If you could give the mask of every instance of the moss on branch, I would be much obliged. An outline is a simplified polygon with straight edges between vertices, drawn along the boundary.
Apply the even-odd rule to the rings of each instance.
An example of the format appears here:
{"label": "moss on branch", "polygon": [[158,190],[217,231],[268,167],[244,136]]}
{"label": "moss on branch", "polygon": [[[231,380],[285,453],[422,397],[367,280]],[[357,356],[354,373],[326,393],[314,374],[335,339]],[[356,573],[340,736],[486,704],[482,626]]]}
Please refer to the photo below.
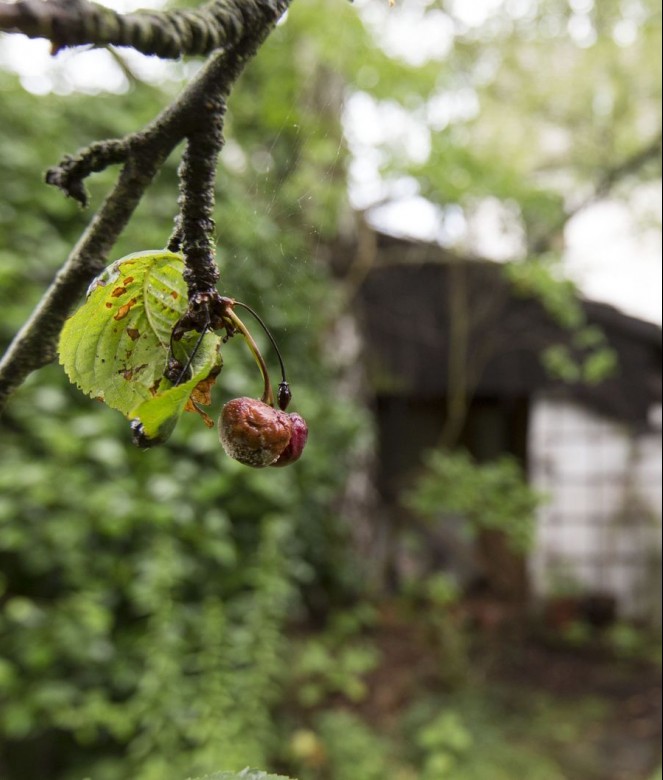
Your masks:
{"label": "moss on branch", "polygon": [[54,52],[66,47],[90,44],[127,46],[145,54],[171,59],[187,55],[206,55],[217,49],[235,47],[255,26],[255,22],[265,8],[274,15],[283,3],[276,0],[266,2],[259,0],[211,0],[198,9],[157,12],[145,11],[123,14],[85,0],[20,0],[16,3],[0,3],[0,30],[23,33],[31,38],[46,38],[52,42]]}

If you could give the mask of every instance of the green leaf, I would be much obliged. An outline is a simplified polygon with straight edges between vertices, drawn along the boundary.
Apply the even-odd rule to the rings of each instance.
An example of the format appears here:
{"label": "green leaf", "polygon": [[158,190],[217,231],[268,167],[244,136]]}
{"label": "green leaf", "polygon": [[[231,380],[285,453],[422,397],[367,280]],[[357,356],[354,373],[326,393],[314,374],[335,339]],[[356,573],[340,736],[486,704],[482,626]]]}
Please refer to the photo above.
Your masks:
{"label": "green leaf", "polygon": [[541,354],[541,360],[545,369],[552,378],[571,384],[581,380],[581,370],[573,355],[567,346],[563,344],[553,344],[545,349]]}
{"label": "green leaf", "polygon": [[170,435],[184,410],[192,392],[200,382],[206,379],[210,372],[209,368],[205,367],[187,382],[180,385],[171,387],[158,395],[142,403],[131,412],[130,416],[142,423],[144,435],[150,440],[157,442],[165,441]]}
{"label": "green leaf", "polygon": [[[163,434],[168,427],[172,430],[194,388],[220,364],[219,348],[220,338],[211,332],[205,335],[191,366],[193,374],[191,380],[175,388],[164,376],[172,328],[186,309],[187,291],[183,277],[184,263],[181,256],[164,250],[154,250],[129,255],[113,263],[90,286],[86,301],[65,324],[59,341],[59,358],[70,380],[89,396],[99,399],[129,417],[139,417],[147,430]],[[191,331],[176,343],[177,358],[185,363],[200,334]]]}

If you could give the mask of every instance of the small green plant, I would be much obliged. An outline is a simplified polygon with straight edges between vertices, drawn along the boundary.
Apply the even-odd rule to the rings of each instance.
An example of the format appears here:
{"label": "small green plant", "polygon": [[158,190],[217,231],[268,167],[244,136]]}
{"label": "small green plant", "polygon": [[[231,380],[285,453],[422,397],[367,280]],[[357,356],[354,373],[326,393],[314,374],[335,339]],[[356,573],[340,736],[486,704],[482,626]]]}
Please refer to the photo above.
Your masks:
{"label": "small green plant", "polygon": [[561,768],[549,746],[558,742],[578,739],[589,717],[596,717],[595,709],[590,709],[585,701],[576,704],[574,710],[566,706],[558,707],[554,701],[529,691],[515,689],[501,690],[495,688],[486,696],[485,686],[441,697],[419,698],[404,717],[403,724],[409,761],[415,772],[416,780],[511,780],[518,778],[530,780],[563,780],[568,776]]}
{"label": "small green plant", "polygon": [[421,729],[417,736],[417,745],[425,754],[421,780],[440,780],[444,778],[453,778],[460,764],[473,746],[473,740],[472,736],[457,713],[450,711],[445,711]]}
{"label": "small green plant", "polygon": [[438,572],[427,577],[423,584],[423,592],[433,607],[449,607],[457,603],[461,595],[460,588],[454,579],[445,572]]}
{"label": "small green plant", "polygon": [[301,645],[297,661],[295,680],[299,702],[306,707],[316,706],[332,695],[339,694],[354,702],[364,699],[368,691],[365,676],[378,666],[380,656],[378,650],[367,640],[359,636],[365,621],[373,619],[365,610],[357,610],[344,614],[339,614],[324,634],[306,639]]}
{"label": "small green plant", "polygon": [[554,321],[564,329],[572,333],[571,348],[564,343],[552,343],[541,353],[541,362],[551,377],[568,383],[583,382],[589,384],[597,384],[616,373],[618,366],[618,357],[601,329],[588,323],[580,301],[579,292],[574,282],[564,276],[560,257],[553,255],[545,255],[522,262],[505,264],[504,271],[517,296],[536,298]]}
{"label": "small green plant", "polygon": [[584,647],[591,643],[594,636],[593,628],[587,622],[580,620],[572,620],[569,624],[561,629],[562,636],[565,643],[578,648]]}
{"label": "small green plant", "polygon": [[340,694],[354,702],[362,701],[368,691],[364,676],[376,667],[379,657],[377,650],[366,644],[356,644],[334,650],[327,646],[321,640],[309,640],[299,656],[298,668],[299,674],[303,680],[298,690],[299,701],[305,706],[314,706],[320,703],[327,697],[334,694]]}
{"label": "small green plant", "polygon": [[407,593],[413,602],[414,607],[422,617],[420,619],[425,626],[430,649],[437,661],[437,679],[447,689],[456,688],[466,683],[471,673],[469,654],[469,635],[466,622],[457,608],[462,594],[460,587],[452,576],[445,572],[436,572],[422,579]]}
{"label": "small green plant", "polygon": [[502,530],[514,551],[523,552],[528,550],[532,542],[536,510],[543,500],[542,495],[532,489],[527,483],[521,468],[513,457],[505,456],[485,464],[478,464],[465,452],[450,452],[443,450],[431,450],[424,457],[425,468],[414,487],[406,496],[405,502],[407,506],[426,518],[432,519],[448,514],[460,516],[465,520],[467,533],[472,536],[482,530]]}
{"label": "small green plant", "polygon": [[606,634],[606,641],[611,650],[620,658],[629,659],[637,659],[661,664],[661,643],[660,636],[656,636],[651,632],[620,620],[609,628]]}
{"label": "small green plant", "polygon": [[335,710],[324,712],[316,721],[316,729],[324,754],[325,768],[328,774],[320,775],[320,768],[308,774],[304,767],[299,774],[302,780],[318,780],[321,776],[333,778],[333,780],[382,780],[396,776],[394,761],[388,742],[374,731],[359,717],[349,712]]}

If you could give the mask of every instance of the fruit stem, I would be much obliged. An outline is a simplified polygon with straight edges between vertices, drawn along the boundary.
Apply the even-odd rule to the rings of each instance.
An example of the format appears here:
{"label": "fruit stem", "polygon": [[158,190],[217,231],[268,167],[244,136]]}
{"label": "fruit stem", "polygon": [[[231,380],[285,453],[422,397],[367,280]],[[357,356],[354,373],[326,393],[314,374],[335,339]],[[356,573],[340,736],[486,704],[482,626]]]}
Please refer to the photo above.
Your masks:
{"label": "fruit stem", "polygon": [[[188,354],[186,362],[182,368],[173,384],[176,388],[188,377],[189,371],[206,334],[210,328],[211,321],[210,319],[209,310],[205,307],[205,321],[201,330],[198,338],[190,354]],[[170,363],[170,358],[174,358],[173,337],[174,328],[171,332],[168,355]],[[179,319],[178,325],[183,320]]]}
{"label": "fruit stem", "polygon": [[241,333],[246,341],[257,363],[262,375],[264,384],[264,390],[261,400],[270,406],[274,407],[274,400],[273,389],[269,377],[268,371],[263,357],[257,345],[249,331],[241,320],[229,306],[224,315],[229,320],[233,327]]}
{"label": "fruit stem", "polygon": [[[189,371],[196,356],[209,327],[209,322],[201,332],[191,352],[188,356],[185,364],[181,370],[173,386],[178,386],[189,377]],[[172,349],[172,338],[171,340],[171,351]]]}
{"label": "fruit stem", "polygon": [[248,305],[239,301],[234,301],[234,305],[242,307],[246,310],[257,320],[269,339],[276,353],[279,363],[283,382],[287,384],[286,374],[283,359],[277,344],[272,334],[262,319],[257,313],[257,312]]}

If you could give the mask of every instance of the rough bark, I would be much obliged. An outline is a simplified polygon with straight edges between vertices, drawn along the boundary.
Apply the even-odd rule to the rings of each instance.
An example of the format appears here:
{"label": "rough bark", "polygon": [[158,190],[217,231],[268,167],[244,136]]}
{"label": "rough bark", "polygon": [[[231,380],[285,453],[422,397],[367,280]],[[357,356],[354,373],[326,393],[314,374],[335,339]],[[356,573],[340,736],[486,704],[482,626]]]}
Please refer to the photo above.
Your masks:
{"label": "rough bark", "polygon": [[0,4],[0,30],[22,33],[32,38],[46,38],[52,42],[54,52],[66,47],[88,44],[126,46],[145,54],[156,55],[162,58],[177,58],[187,55],[206,55],[219,48],[234,48],[245,38],[267,6],[274,14],[283,3],[276,0],[267,3],[262,0],[213,0],[204,4],[199,9],[164,12],[139,11],[124,15],[86,0],[18,0],[20,2]]}
{"label": "rough bark", "polygon": [[[118,180],[41,300],[0,361],[0,413],[10,397],[31,372],[51,362],[55,356],[58,337],[66,317],[94,278],[107,263],[108,255],[157,172],[178,144],[188,142],[180,173],[180,211],[177,234],[185,254],[190,253],[191,261],[187,261],[187,277],[190,293],[212,286],[218,277],[212,242],[216,161],[223,142],[223,120],[227,97],[240,73],[288,7],[292,0],[217,0],[194,12],[147,14],[152,32],[176,26],[184,42],[176,55],[192,52],[183,28],[204,16],[207,25],[216,25],[215,48],[223,46],[170,106],[145,128],[122,139],[98,142],[63,159],[61,163],[48,171],[45,179],[84,205],[87,199],[84,178],[113,164],[123,164]],[[0,29],[12,29],[50,38],[56,46],[99,42],[100,26],[73,18],[98,13],[100,8],[82,0],[57,0],[46,3],[29,1],[0,5]],[[126,36],[120,42],[145,52],[146,37],[135,40]],[[134,29],[125,19],[122,30]]]}

